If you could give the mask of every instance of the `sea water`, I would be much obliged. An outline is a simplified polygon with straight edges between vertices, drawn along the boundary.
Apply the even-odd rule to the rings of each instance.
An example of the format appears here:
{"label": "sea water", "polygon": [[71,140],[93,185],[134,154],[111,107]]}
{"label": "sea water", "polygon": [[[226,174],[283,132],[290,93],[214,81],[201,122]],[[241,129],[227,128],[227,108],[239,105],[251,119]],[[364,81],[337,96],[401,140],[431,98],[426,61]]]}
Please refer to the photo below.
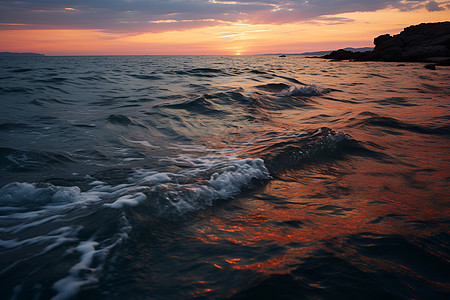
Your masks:
{"label": "sea water", "polygon": [[427,70],[419,63],[400,63],[330,61],[293,56],[88,56],[84,57],[22,57],[0,58],[0,291],[3,299],[184,299],[195,298],[278,299],[377,299],[446,298],[450,293],[449,211],[450,145],[450,67]]}

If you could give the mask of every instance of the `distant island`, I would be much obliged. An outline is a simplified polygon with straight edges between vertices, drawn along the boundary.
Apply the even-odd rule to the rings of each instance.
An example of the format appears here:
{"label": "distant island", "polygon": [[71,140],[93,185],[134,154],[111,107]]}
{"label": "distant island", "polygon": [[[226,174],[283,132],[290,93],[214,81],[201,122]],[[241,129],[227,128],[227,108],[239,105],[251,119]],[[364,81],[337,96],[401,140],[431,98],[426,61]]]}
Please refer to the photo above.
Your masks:
{"label": "distant island", "polygon": [[[326,50],[309,52],[295,53],[269,53],[259,54],[262,55],[268,55],[272,56],[276,55],[285,57],[286,56],[321,56],[329,54],[337,50],[335,49],[333,50]],[[360,52],[369,51],[373,50],[373,47],[366,47],[358,48],[346,47],[348,48],[344,48],[344,50],[356,52]]]}
{"label": "distant island", "polygon": [[371,51],[359,52],[355,52],[343,49],[337,50],[323,56],[324,59],[343,60],[369,61],[416,62],[432,62],[438,65],[450,65],[450,22],[429,23],[424,23],[408,27],[398,34],[392,36],[388,34],[380,35],[374,39],[375,48]]}
{"label": "distant island", "polygon": [[[326,50],[328,51],[324,51],[306,52],[301,53],[298,55],[306,55],[313,56],[317,55],[320,56],[327,55],[337,50]],[[367,47],[357,48],[348,47],[343,49],[344,50],[354,52],[364,52],[371,51],[375,48],[371,47]]]}
{"label": "distant island", "polygon": [[8,56],[45,56],[44,54],[34,53],[24,53],[8,52],[0,52],[0,57]]}

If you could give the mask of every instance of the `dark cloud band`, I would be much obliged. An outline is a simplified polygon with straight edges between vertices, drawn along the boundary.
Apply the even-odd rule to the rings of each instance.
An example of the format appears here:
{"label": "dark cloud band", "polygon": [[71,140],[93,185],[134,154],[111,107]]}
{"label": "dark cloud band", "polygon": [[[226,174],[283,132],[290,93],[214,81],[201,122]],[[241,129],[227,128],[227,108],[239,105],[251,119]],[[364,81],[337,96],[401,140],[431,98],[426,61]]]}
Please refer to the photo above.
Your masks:
{"label": "dark cloud band", "polygon": [[128,32],[132,33],[149,32],[159,32],[169,30],[177,30],[236,22],[242,22],[254,24],[279,24],[306,21],[323,16],[330,16],[341,13],[360,11],[374,11],[390,7],[402,10],[411,10],[425,7],[430,11],[436,11],[443,10],[447,2],[412,0],[313,0],[306,1],[300,0],[275,1],[271,0],[126,0],[82,0],[78,1],[68,0],[53,0],[29,1],[0,1],[0,29],[94,29],[112,32]]}

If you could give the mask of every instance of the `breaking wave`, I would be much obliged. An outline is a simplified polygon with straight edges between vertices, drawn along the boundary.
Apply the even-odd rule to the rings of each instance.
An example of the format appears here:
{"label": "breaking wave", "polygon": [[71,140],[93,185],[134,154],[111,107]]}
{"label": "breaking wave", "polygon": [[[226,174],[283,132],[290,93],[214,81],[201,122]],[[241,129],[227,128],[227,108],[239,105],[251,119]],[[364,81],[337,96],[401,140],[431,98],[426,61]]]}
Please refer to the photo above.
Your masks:
{"label": "breaking wave", "polygon": [[281,91],[279,95],[290,96],[319,96],[329,92],[331,90],[323,88],[314,84],[302,85],[296,84],[291,86],[287,89]]}
{"label": "breaking wave", "polygon": [[[217,156],[198,158],[181,156],[173,159],[176,164],[190,164],[194,167],[178,173],[164,173],[140,169],[136,169],[126,183],[111,185],[98,180],[91,181],[91,188],[83,191],[77,186],[56,186],[49,183],[24,183],[14,182],[6,185],[0,189],[0,221],[1,227],[0,252],[2,256],[15,256],[15,261],[1,261],[2,269],[0,275],[23,276],[14,271],[34,260],[57,255],[63,250],[73,263],[63,272],[60,267],[56,275],[61,278],[51,284],[52,288],[56,293],[52,299],[67,299],[75,295],[83,287],[97,284],[102,273],[104,263],[115,247],[126,239],[131,228],[123,209],[138,206],[146,207],[149,214],[161,218],[181,217],[187,213],[212,205],[214,201],[229,199],[239,194],[243,189],[250,188],[257,181],[266,180],[270,177],[262,159],[239,159],[230,157],[222,160]],[[14,288],[18,292],[27,285],[26,275],[22,282]],[[33,254],[25,255],[30,247],[34,249]]]}

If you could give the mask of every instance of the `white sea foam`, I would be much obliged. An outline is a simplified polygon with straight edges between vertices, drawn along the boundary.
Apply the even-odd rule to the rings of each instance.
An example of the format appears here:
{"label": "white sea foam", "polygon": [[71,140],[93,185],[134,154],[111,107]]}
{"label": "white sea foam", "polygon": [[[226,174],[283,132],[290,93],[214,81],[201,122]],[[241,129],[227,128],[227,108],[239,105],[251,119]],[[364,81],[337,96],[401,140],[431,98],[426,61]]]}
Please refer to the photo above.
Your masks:
{"label": "white sea foam", "polygon": [[115,208],[121,208],[125,206],[136,206],[148,198],[145,194],[139,192],[135,194],[122,196],[112,203],[108,203],[104,206]]}
{"label": "white sea foam", "polygon": [[137,161],[144,160],[144,158],[126,158],[122,160],[126,162],[133,161]]}
{"label": "white sea foam", "polygon": [[[29,212],[17,214],[10,216],[10,220],[15,218],[24,220],[23,223],[20,223],[17,225],[1,228],[0,232],[12,233],[15,234],[20,232],[26,229],[36,227],[43,224],[60,219],[60,215],[56,214],[48,217],[42,217],[39,215],[44,215],[44,213],[49,211],[44,209],[40,211],[27,213]],[[34,221],[27,221],[29,220],[38,219]]]}
{"label": "white sea foam", "polygon": [[160,173],[154,172],[156,173],[145,174],[145,171],[139,170],[137,172],[144,176],[140,179],[140,183],[143,184],[152,184],[158,183],[169,182],[172,180],[170,176],[168,175],[171,173]]}
{"label": "white sea foam", "polygon": [[76,295],[81,287],[87,285],[96,284],[105,262],[106,257],[111,250],[125,239],[126,239],[131,228],[124,214],[122,213],[121,218],[122,226],[119,232],[114,237],[112,243],[108,243],[105,245],[99,242],[95,241],[93,237],[86,241],[82,241],[72,250],[81,254],[80,261],[70,268],[68,276],[67,276],[57,281],[53,284],[53,288],[58,294],[51,299],[56,300],[60,300],[69,299]]}
{"label": "white sea foam", "polygon": [[[68,276],[55,282],[53,287],[58,293],[54,299],[69,299],[77,293],[80,287],[90,284],[96,283],[108,253],[114,247],[126,237],[131,228],[124,214],[118,219],[111,220],[111,224],[99,225],[109,227],[112,232],[106,239],[100,239],[94,234],[88,241],[81,237],[80,232],[90,225],[83,222],[84,218],[89,218],[91,213],[95,213],[99,208],[98,202],[116,199],[112,206],[117,208],[126,205],[135,205],[141,201],[144,195],[138,193],[143,189],[132,184],[123,184],[112,186],[97,180],[90,190],[83,192],[77,187],[65,187],[48,184],[13,183],[7,185],[0,189],[0,204],[11,208],[22,206],[23,210],[6,210],[7,214],[0,216],[2,237],[0,241],[0,255],[15,253],[15,260],[7,263],[0,272],[1,276],[6,276],[17,268],[22,268],[53,253],[54,249],[62,247],[67,248],[74,244],[79,244],[71,252],[80,254],[80,261],[70,269]],[[22,249],[34,249],[24,255]]]}
{"label": "white sea foam", "polygon": [[319,96],[325,93],[329,92],[330,91],[314,84],[302,85],[296,84],[291,86],[287,89],[280,92],[281,95],[288,96]]}
{"label": "white sea foam", "polygon": [[9,248],[7,249],[15,248],[26,245],[36,244],[50,241],[51,242],[55,241],[60,245],[61,240],[67,238],[74,230],[70,227],[62,227],[58,229],[50,232],[44,236],[38,236],[26,239],[20,241],[16,238],[9,240],[0,240],[0,247]]}
{"label": "white sea foam", "polygon": [[192,157],[185,155],[181,155],[172,160],[184,166],[189,165],[189,168],[176,173],[150,171],[143,169],[136,169],[134,173],[130,178],[131,183],[117,186],[98,185],[88,193],[103,197],[99,194],[106,192],[117,197],[115,201],[103,204],[106,207],[120,209],[126,206],[136,206],[148,200],[149,205],[155,208],[155,213],[160,216],[176,214],[181,215],[191,211],[202,209],[213,204],[214,201],[231,198],[250,185],[253,180],[262,180],[270,177],[262,159],[239,159],[230,156],[226,157],[218,155],[209,155],[205,157]]}
{"label": "white sea foam", "polygon": [[[269,173],[262,159],[245,159],[241,160],[230,158],[224,161],[214,161],[214,159],[198,159],[197,157],[196,161],[198,168],[190,169],[187,173],[173,174],[175,179],[170,182],[156,185],[152,190],[152,195],[151,204],[156,207],[158,215],[182,215],[188,212],[198,210],[212,205],[214,201],[228,199],[235,196],[244,189],[249,187],[254,180],[263,180],[271,178]],[[184,180],[187,176],[189,179],[189,183],[179,183],[179,180]]]}
{"label": "white sea foam", "polygon": [[80,189],[77,187],[59,187],[49,184],[41,184],[19,183],[15,182],[6,185],[0,189],[0,205],[4,206],[8,206],[39,205],[47,204],[48,205],[62,203],[73,202],[78,200],[80,195]]}
{"label": "white sea foam", "polygon": [[246,186],[254,179],[269,179],[269,174],[262,159],[246,159],[244,160],[239,160],[217,172],[213,174],[208,182],[208,184],[214,191],[217,197],[222,199],[227,198],[236,194],[241,190],[241,188]]}
{"label": "white sea foam", "polygon": [[[59,293],[51,299],[57,300],[62,299],[68,299],[74,296],[78,291],[81,286],[89,284],[97,283],[98,279],[94,273],[95,269],[89,268],[97,251],[95,248],[98,244],[97,242],[89,240],[90,241],[83,242],[78,245],[75,250],[76,250],[82,254],[80,262],[75,265],[70,269],[69,273],[70,275],[58,281],[53,284],[53,289]],[[80,273],[84,270],[89,272],[84,272],[89,274],[82,277]]]}
{"label": "white sea foam", "polygon": [[11,183],[0,189],[0,204],[8,209],[3,210],[5,215],[0,216],[0,221],[8,225],[0,228],[5,237],[0,240],[0,255],[5,251],[19,251],[24,247],[32,247],[38,250],[29,255],[20,257],[2,270],[0,274],[7,274],[15,269],[43,256],[50,255],[53,250],[64,246],[70,255],[79,254],[79,261],[71,267],[66,276],[54,282],[53,288],[57,293],[53,299],[69,299],[75,296],[83,286],[96,284],[101,273],[107,256],[111,249],[127,237],[131,228],[123,211],[119,227],[107,237],[100,239],[95,233],[87,239],[81,237],[81,232],[86,230],[83,219],[104,208],[106,214],[109,209],[113,217],[124,208],[144,205],[152,210],[157,216],[164,217],[178,216],[204,208],[218,200],[229,199],[239,194],[242,190],[251,186],[253,181],[269,179],[269,173],[261,159],[239,159],[219,153],[208,152],[205,157],[181,155],[173,160],[180,164],[189,165],[189,168],[181,168],[176,172],[159,172],[152,170],[136,169],[126,183],[112,185],[91,177],[90,189],[82,192],[78,186],[69,187],[57,186],[51,184]]}
{"label": "white sea foam", "polygon": [[[269,174],[262,159],[240,159],[230,156],[223,156],[219,154],[213,154],[203,157],[193,157],[182,155],[172,160],[176,163],[191,166],[176,173],[150,171],[138,168],[130,178],[130,182],[117,185],[109,185],[101,181],[95,180],[91,182],[92,189],[83,192],[77,187],[64,187],[47,184],[13,183],[7,185],[0,189],[0,204],[6,207],[33,206],[58,206],[63,207],[73,203],[85,205],[91,203],[104,202],[104,207],[117,208],[122,208],[126,206],[136,206],[145,201],[149,192],[164,191],[164,186],[168,187],[168,192],[162,192],[162,197],[169,192],[177,201],[170,201],[179,213],[183,213],[182,203],[189,202],[187,211],[199,209],[211,204],[215,199],[226,199],[234,196],[256,179],[269,179]],[[18,228],[11,227],[4,229],[13,232],[34,226],[60,218],[59,214],[53,214],[46,217],[22,224]],[[33,211],[29,211],[8,216],[19,219],[24,218],[29,219]],[[191,199],[182,199],[186,197]]]}
{"label": "white sea foam", "polygon": [[18,265],[34,259],[43,255],[64,244],[76,242],[79,241],[78,234],[81,229],[81,226],[70,227],[72,226],[66,226],[51,231],[47,233],[20,240],[16,238],[9,240],[0,240],[0,247],[4,248],[8,251],[14,251],[14,249],[20,249],[21,247],[25,247],[33,245],[33,249],[42,249],[39,251],[31,252],[21,258],[18,258],[9,265],[4,267],[0,272],[1,276],[13,269]]}
{"label": "white sea foam", "polygon": [[131,143],[138,144],[142,145],[149,148],[158,148],[158,147],[151,144],[147,141],[141,140],[131,140],[123,138],[126,140],[126,141]]}

